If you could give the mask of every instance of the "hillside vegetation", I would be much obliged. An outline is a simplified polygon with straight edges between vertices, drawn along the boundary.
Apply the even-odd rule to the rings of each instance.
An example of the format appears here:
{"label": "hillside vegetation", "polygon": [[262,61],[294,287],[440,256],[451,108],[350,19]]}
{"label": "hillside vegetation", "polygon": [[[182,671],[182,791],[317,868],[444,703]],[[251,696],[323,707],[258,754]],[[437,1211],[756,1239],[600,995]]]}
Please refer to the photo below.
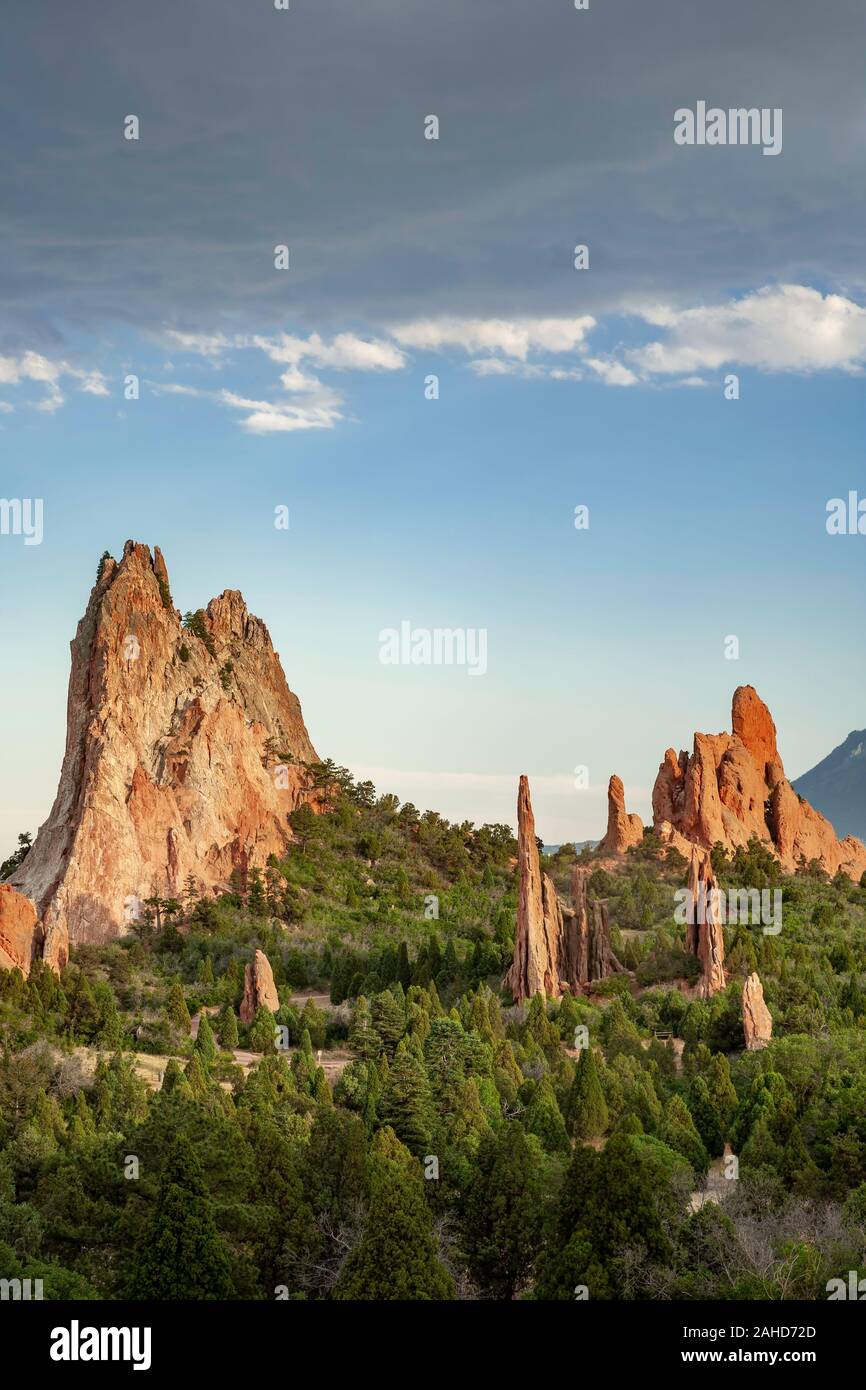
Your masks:
{"label": "hillside vegetation", "polygon": [[[788,878],[757,842],[731,859],[713,852],[721,886],[780,887],[784,896],[781,933],[741,925],[726,930],[727,989],[706,1002],[684,994],[696,972],[673,914],[674,892],[685,884],[685,861],[660,858],[652,835],[613,872],[595,867],[589,891],[607,899],[616,954],[632,973],[605,981],[587,998],[513,1004],[500,985],[513,951],[517,889],[514,839],[508,827],[455,825],[377,792],[327,763],[318,774],[340,787],[331,812],[296,811],[291,851],[216,900],[151,898],[132,935],[108,945],[79,947],[60,981],[38,961],[29,976],[0,971],[0,1278],[43,1278],[46,1298],[325,1299],[576,1298],[824,1298],[827,1283],[866,1261],[866,889],[821,875],[815,864]],[[744,1053],[739,999],[744,978],[759,970],[775,1029],[768,1049]],[[270,959],[282,1007],[240,1024],[244,966],[259,947]],[[565,895],[575,850],[566,845],[544,863]],[[716,1176],[712,1200],[700,1202],[708,1172]]]}

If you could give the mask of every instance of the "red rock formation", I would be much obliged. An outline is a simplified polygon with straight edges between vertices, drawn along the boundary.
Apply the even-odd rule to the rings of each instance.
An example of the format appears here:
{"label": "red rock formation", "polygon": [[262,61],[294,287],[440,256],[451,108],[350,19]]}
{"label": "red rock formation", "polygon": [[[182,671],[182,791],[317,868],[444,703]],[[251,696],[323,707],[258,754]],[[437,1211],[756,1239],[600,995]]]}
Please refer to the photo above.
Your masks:
{"label": "red rock formation", "polygon": [[519,894],[514,959],[503,984],[511,990],[516,1003],[542,992],[549,997],[558,997],[560,992],[559,977],[559,945],[562,934],[562,914],[554,886],[547,875],[542,875],[527,776],[521,776],[519,782],[518,805],[518,852]]}
{"label": "red rock formation", "polygon": [[125,933],[147,896],[179,896],[190,874],[201,891],[227,884],[233,869],[265,864],[269,853],[281,854],[292,837],[286,816],[304,800],[315,799],[305,765],[317,760],[296,697],[289,689],[265,625],[249,614],[239,592],[227,590],[198,616],[199,636],[186,629],[171,603],[166,568],[160,552],[128,541],[120,563],[106,558],[72,645],[66,748],[55,804],[32,849],[11,881],[35,902],[53,960],[63,957],[65,928],[73,942],[97,942]]}
{"label": "red rock formation", "polygon": [[625,973],[624,968],[613,953],[610,938],[610,929],[606,903],[588,898],[588,881],[591,870],[585,866],[575,865],[571,880],[572,909],[570,931],[567,925],[566,938],[568,945],[566,956],[568,967],[563,979],[573,993],[578,993],[588,985],[617,973]]}
{"label": "red rock formation", "polygon": [[627,814],[625,806],[624,789],[622,781],[618,776],[614,775],[610,778],[608,790],[608,814],[607,833],[598,846],[599,853],[619,855],[625,853],[627,849],[641,842],[644,831],[641,819],[635,814]]}
{"label": "red rock formation", "polygon": [[0,969],[19,969],[26,978],[29,974],[34,956],[38,954],[39,936],[36,911],[32,903],[6,883],[1,883],[0,888]]}
{"label": "red rock formation", "polygon": [[622,969],[611,950],[606,908],[600,903],[588,903],[587,882],[590,869],[576,865],[572,878],[572,907],[562,905],[550,876],[542,873],[527,778],[521,775],[518,798],[518,855],[519,889],[516,938],[513,962],[503,982],[518,1003],[539,993],[555,999],[566,989],[578,994],[588,983]]}
{"label": "red rock formation", "polygon": [[581,865],[575,865],[572,871],[570,888],[571,902],[571,911],[565,915],[563,947],[561,954],[563,973],[573,993],[578,992],[583,984],[590,980],[589,967],[591,931],[591,914],[587,891],[587,883],[590,870]]}
{"label": "red rock formation", "polygon": [[738,687],[734,694],[732,704],[732,734],[739,738],[751,756],[763,778],[768,781],[770,770],[777,765],[781,772],[782,765],[777,749],[775,725],[766,706],[751,686]]}
{"label": "red rock formation", "polygon": [[244,984],[244,992],[240,1010],[240,1020],[248,1025],[253,1021],[259,1008],[263,1006],[275,1015],[280,1006],[271,966],[267,957],[262,951],[257,949],[254,956],[253,962],[245,965]]}
{"label": "red rock formation", "polygon": [[10,883],[1,883],[0,888],[0,969],[18,968],[26,978],[30,972],[33,960],[40,957],[58,974],[68,963],[68,940],[64,925],[59,922],[46,932],[39,923],[36,910],[32,902],[13,888]]}
{"label": "red rock formation", "polygon": [[65,922],[55,919],[44,928],[44,936],[42,948],[42,957],[45,963],[59,975],[68,963],[69,953],[69,945],[68,934]]}
{"label": "red rock formation", "polygon": [[757,972],[753,972],[745,982],[742,997],[742,1010],[745,1044],[747,1050],[757,1050],[767,1046],[772,1037],[772,1018],[765,1003],[762,984]]}
{"label": "red rock formation", "polygon": [[732,734],[695,734],[692,755],[667,749],[652,792],[654,828],[664,841],[689,857],[693,843],[709,848],[719,841],[729,852],[756,837],[776,854],[786,871],[793,872],[801,858],[818,860],[831,876],[840,869],[857,882],[866,869],[866,846],[852,836],[838,840],[831,824],[805,801],[800,801],[787,780],[776,743],[776,729],[768,710],[750,685],[735,690],[732,708]]}
{"label": "red rock formation", "polygon": [[692,851],[689,873],[686,948],[699,959],[702,971],[697,989],[698,997],[707,998],[725,989],[723,917],[719,892],[712,868],[709,853],[695,846]]}

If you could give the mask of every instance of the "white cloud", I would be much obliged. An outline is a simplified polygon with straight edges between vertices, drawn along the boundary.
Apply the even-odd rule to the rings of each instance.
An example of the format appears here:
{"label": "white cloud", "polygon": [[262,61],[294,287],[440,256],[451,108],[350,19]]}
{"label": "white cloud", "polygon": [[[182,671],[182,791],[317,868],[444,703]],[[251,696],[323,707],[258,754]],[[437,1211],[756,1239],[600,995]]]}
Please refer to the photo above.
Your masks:
{"label": "white cloud", "polygon": [[84,379],[80,388],[82,392],[102,397],[109,395],[109,390],[104,376],[101,371],[96,371],[87,375]]}
{"label": "white cloud", "polygon": [[332,427],[343,418],[343,398],[315,375],[303,370],[304,363],[338,371],[375,372],[401,370],[406,364],[405,354],[395,345],[380,338],[362,338],[352,333],[339,333],[328,342],[316,332],[304,338],[283,333],[273,338],[257,335],[238,335],[230,339],[221,334],[190,334],[172,330],[167,334],[180,349],[215,360],[231,349],[261,351],[272,362],[286,367],[280,376],[280,386],[292,399],[263,400],[247,398],[229,389],[211,391],[166,383],[153,385],[157,392],[208,397],[245,413],[240,425],[249,432],[260,435]]}
{"label": "white cloud", "polygon": [[234,340],[229,339],[222,333],[211,334],[189,333],[173,330],[166,330],[166,336],[180,348],[188,352],[207,357],[219,357],[234,345]]}
{"label": "white cloud", "polygon": [[381,339],[363,339],[351,333],[338,334],[328,343],[316,332],[305,339],[283,334],[276,340],[258,336],[251,341],[260,348],[275,362],[297,367],[303,360],[308,360],[320,367],[329,367],[336,370],[376,371],[401,370],[406,364],[405,354],[393,344]]}
{"label": "white cloud", "polygon": [[664,305],[647,306],[634,311],[647,323],[666,330],[666,336],[624,355],[642,374],[692,374],[705,370],[717,370],[727,364],[752,367],[771,372],[809,372],[833,369],[860,373],[866,360],[866,309],[840,294],[823,294],[810,287],[788,284],[767,286],[728,303],[676,310]]}
{"label": "white cloud", "polygon": [[305,402],[272,402],[245,398],[227,390],[218,392],[218,398],[227,406],[245,412],[245,417],[241,422],[242,427],[252,434],[266,434],[332,427],[344,417],[340,408],[341,398],[335,393],[324,391],[318,396],[312,396]]}
{"label": "white cloud", "polygon": [[47,393],[40,401],[36,403],[34,408],[40,412],[49,413],[53,413],[64,404],[65,398],[62,392],[56,384],[53,382],[49,384]]}
{"label": "white cloud", "polygon": [[162,395],[172,395],[196,397],[205,397],[212,396],[216,393],[178,383],[161,383],[148,380],[147,384],[152,388],[155,394]]}
{"label": "white cloud", "polygon": [[477,375],[482,377],[495,376],[518,376],[524,379],[532,379],[546,376],[546,369],[540,365],[532,365],[501,358],[483,358],[471,360],[468,364],[469,368]]}
{"label": "white cloud", "polygon": [[39,401],[30,403],[35,409],[45,413],[52,413],[64,404],[65,399],[59,382],[66,377],[80,382],[80,390],[92,395],[107,396],[109,392],[103,372],[96,370],[85,370],[74,366],[64,360],[55,361],[29,349],[18,356],[0,356],[0,384],[15,386],[30,382],[45,386],[45,394]]}
{"label": "white cloud", "polygon": [[210,390],[177,383],[147,382],[155,394],[197,398],[211,400],[230,409],[242,412],[244,417],[239,424],[249,432],[260,435],[320,428],[332,428],[342,417],[342,397],[319,383],[316,390],[296,399],[271,401],[246,397],[226,388]]}
{"label": "white cloud", "polygon": [[623,364],[613,359],[592,357],[588,357],[584,359],[587,364],[607,385],[616,386],[630,386],[638,383],[639,379],[635,373]]}
{"label": "white cloud", "polygon": [[397,326],[391,330],[394,338],[406,347],[439,352],[451,348],[458,348],[472,354],[501,352],[507,357],[525,361],[531,351],[569,352],[578,348],[591,328],[596,325],[596,319],[586,315],[575,318],[480,319],[456,317],[420,320]]}

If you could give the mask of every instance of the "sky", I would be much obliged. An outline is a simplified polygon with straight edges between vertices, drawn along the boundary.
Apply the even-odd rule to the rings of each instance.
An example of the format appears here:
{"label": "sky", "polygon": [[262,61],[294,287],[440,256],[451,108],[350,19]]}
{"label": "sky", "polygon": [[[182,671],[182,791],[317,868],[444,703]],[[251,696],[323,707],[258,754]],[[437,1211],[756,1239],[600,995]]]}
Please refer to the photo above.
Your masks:
{"label": "sky", "polygon": [[[733,688],[751,682],[773,711],[788,775],[799,776],[866,721],[862,627],[866,535],[828,535],[829,499],[864,496],[866,97],[861,72],[866,12],[855,0],[695,6],[691,0],[593,0],[584,12],[562,1],[291,0],[291,5],[108,0],[45,9],[9,0],[0,55],[0,498],[43,501],[42,543],[28,545],[11,522],[0,536],[0,856],[48,816],[62,760],[70,641],[103,554],[134,538],[164,550],[176,604],[185,611],[232,587],[268,625],[317,750],[401,797],[459,820],[514,822],[518,774],[529,774],[539,834],[550,843],[601,835],[610,773],[624,778],[628,809],[648,818],[652,783],[666,747],[690,748],[693,732],[728,729]],[[755,145],[677,145],[675,112],[698,104],[782,112],[780,154]],[[404,624],[485,633],[487,667],[383,664],[381,633]]]}

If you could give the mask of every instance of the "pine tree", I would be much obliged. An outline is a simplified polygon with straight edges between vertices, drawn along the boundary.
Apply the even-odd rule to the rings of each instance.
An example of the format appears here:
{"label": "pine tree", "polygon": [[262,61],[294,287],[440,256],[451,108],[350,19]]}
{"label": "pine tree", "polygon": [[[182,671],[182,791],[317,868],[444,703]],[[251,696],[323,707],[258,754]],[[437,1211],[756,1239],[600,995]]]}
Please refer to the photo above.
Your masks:
{"label": "pine tree", "polygon": [[231,1005],[227,1003],[222,1012],[220,1018],[218,1034],[221,1047],[227,1051],[232,1051],[238,1047],[238,1031],[237,1020],[234,1010]]}
{"label": "pine tree", "polygon": [[173,1027],[182,1033],[188,1034],[191,1026],[191,1020],[186,1004],[182,986],[180,982],[176,980],[172,985],[169,994],[167,1009],[168,1018]]}
{"label": "pine tree", "polygon": [[524,1122],[528,1132],[537,1136],[545,1150],[550,1153],[571,1153],[571,1147],[563,1118],[549,1077],[545,1076],[537,1084],[534,1093],[525,1113]]}
{"label": "pine tree", "polygon": [[262,917],[267,915],[267,900],[262,880],[261,871],[257,868],[253,868],[249,875],[249,889],[247,905],[249,911],[253,916]]}
{"label": "pine tree", "polygon": [[533,1039],[543,1051],[547,1049],[559,1049],[559,1031],[547,1016],[547,1002],[544,994],[538,993],[530,1000],[526,1024],[526,1034],[528,1039]]}
{"label": "pine tree", "polygon": [[600,1082],[597,1063],[593,1049],[588,1047],[581,1051],[565,1107],[565,1116],[570,1134],[579,1139],[597,1138],[604,1134],[609,1124],[609,1113]]}
{"label": "pine tree", "polygon": [[194,1052],[184,1069],[184,1076],[193,1096],[197,1099],[202,1099],[208,1094],[208,1082],[205,1070],[202,1065],[200,1053]]}
{"label": "pine tree", "polygon": [[180,1065],[174,1057],[170,1057],[167,1062],[160,1089],[164,1093],[169,1093],[177,1089],[181,1089],[181,1081],[189,1092],[188,1083],[186,1083]]}
{"label": "pine tree", "polygon": [[456,980],[459,973],[460,965],[453,939],[449,938],[446,945],[442,960],[442,964],[438,976],[441,982],[445,984],[452,983]]}
{"label": "pine tree", "polygon": [[404,1041],[400,1043],[383,1090],[379,1110],[382,1123],[391,1127],[401,1142],[419,1158],[429,1152],[433,1118],[429,1083],[423,1063]]}
{"label": "pine tree", "polygon": [[360,995],[357,999],[348,1038],[348,1046],[355,1056],[362,1060],[369,1060],[378,1056],[382,1048],[381,1039],[372,1021],[372,1015],[365,995]]}
{"label": "pine tree", "polygon": [[103,1019],[98,1035],[98,1046],[114,1051],[122,1046],[124,1037],[122,1023],[112,994],[103,1007]]}
{"label": "pine tree", "polygon": [[197,1036],[194,1045],[194,1050],[200,1057],[205,1068],[209,1068],[217,1058],[217,1047],[208,1015],[203,1009],[199,1016],[199,1023]]}
{"label": "pine tree", "polygon": [[214,983],[214,974],[212,960],[209,954],[202,957],[197,970],[197,978],[198,982],[206,986],[212,986]]}
{"label": "pine tree", "polygon": [[363,1115],[365,1129],[368,1134],[372,1133],[379,1123],[379,1108],[382,1090],[382,1080],[375,1060],[369,1060],[367,1064],[367,1084]]}
{"label": "pine tree", "polygon": [[689,1108],[697,1131],[704,1145],[711,1157],[717,1157],[722,1154],[724,1147],[723,1131],[719,1111],[713,1103],[707,1082],[703,1076],[697,1076],[692,1080],[689,1091]]}
{"label": "pine tree", "polygon": [[70,1033],[73,1037],[89,1042],[93,1040],[101,1026],[100,1010],[90,983],[84,972],[78,969],[68,996],[67,1020]]}
{"label": "pine tree", "polygon": [[324,1047],[326,1042],[327,1018],[326,1014],[316,1006],[312,999],[308,999],[305,1004],[301,1016],[301,1027],[308,1031],[313,1049],[317,1050]]}
{"label": "pine tree", "polygon": [[405,1018],[403,1008],[389,989],[377,994],[373,1000],[371,1012],[374,1026],[389,1059],[394,1055],[396,1048],[405,1028]]}
{"label": "pine tree", "polygon": [[87,1102],[85,1090],[81,1090],[76,1093],[73,1117],[69,1129],[70,1142],[74,1147],[85,1143],[96,1134],[96,1123],[92,1112]]}
{"label": "pine tree", "polygon": [[[666,1204],[665,1178],[656,1151],[669,1152],[656,1140],[628,1132],[626,1127],[615,1130],[598,1156],[588,1146],[578,1145],[562,1186],[554,1230],[545,1245],[534,1297],[545,1300],[573,1300],[576,1286],[586,1285],[591,1300],[621,1297],[619,1264],[623,1250],[633,1248],[657,1263],[669,1262],[671,1252],[662,1219]],[[646,1146],[657,1146],[647,1154]]]}
{"label": "pine tree", "polygon": [[178,1136],[171,1147],[161,1179],[156,1201],[142,1238],[136,1245],[129,1277],[128,1297],[136,1300],[157,1301],[218,1300],[234,1297],[230,1251],[216,1229],[213,1211],[200,1164],[192,1146],[184,1136]]}
{"label": "pine tree", "polygon": [[710,1062],[706,1078],[709,1090],[711,1102],[719,1117],[723,1139],[727,1137],[730,1126],[738,1105],[738,1097],[730,1077],[730,1069],[727,1057],[721,1053],[715,1053]]}
{"label": "pine tree", "polygon": [[272,1054],[276,1048],[276,1027],[273,1014],[264,1006],[259,1006],[249,1032],[249,1045],[252,1050],[265,1054]]}
{"label": "pine tree", "polygon": [[400,944],[398,952],[397,965],[397,978],[405,990],[409,989],[411,983],[412,975],[411,966],[409,960],[407,943],[404,939]]}
{"label": "pine tree", "polygon": [[198,890],[196,878],[191,871],[187,876],[184,886],[183,894],[186,916],[188,920],[192,917],[198,901]]}
{"label": "pine tree", "polygon": [[687,1106],[680,1096],[674,1095],[669,1100],[665,1108],[660,1137],[667,1146],[681,1154],[698,1174],[706,1173],[709,1165],[709,1156],[700,1136]]}
{"label": "pine tree", "polygon": [[453,1279],[438,1258],[432,1227],[432,1216],[425,1200],[421,1167],[387,1126],[377,1134],[373,1142],[370,1160],[370,1197],[364,1233],[345,1264],[333,1293],[334,1299],[379,1301],[430,1300],[451,1300],[455,1294]]}
{"label": "pine tree", "polygon": [[510,1121],[496,1135],[490,1134],[479,1148],[461,1212],[462,1245],[473,1277],[495,1298],[512,1300],[529,1275],[541,1242],[544,1205],[543,1156],[536,1140],[529,1139],[518,1122]]}
{"label": "pine tree", "polygon": [[762,1116],[753,1126],[749,1136],[740,1153],[740,1162],[743,1173],[765,1168],[780,1174],[784,1166],[784,1150],[773,1140],[768,1121]]}

